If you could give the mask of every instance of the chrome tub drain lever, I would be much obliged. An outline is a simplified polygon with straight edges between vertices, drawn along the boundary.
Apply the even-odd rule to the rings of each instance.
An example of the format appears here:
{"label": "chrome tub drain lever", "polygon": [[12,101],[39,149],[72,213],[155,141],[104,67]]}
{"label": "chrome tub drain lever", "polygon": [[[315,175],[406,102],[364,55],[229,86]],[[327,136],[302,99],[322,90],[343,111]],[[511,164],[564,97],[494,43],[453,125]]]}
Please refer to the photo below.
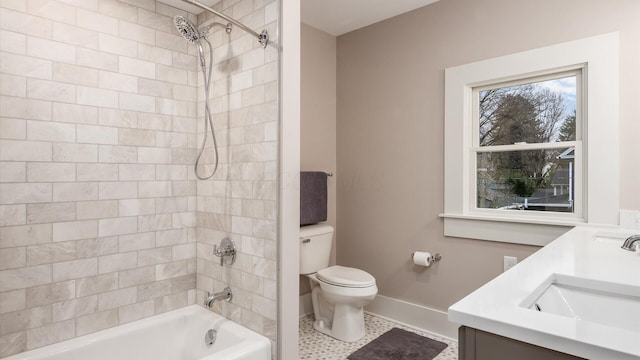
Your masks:
{"label": "chrome tub drain lever", "polygon": [[217,335],[217,331],[213,329],[210,329],[206,332],[205,337],[205,341],[206,345],[214,345],[212,344],[216,341]]}

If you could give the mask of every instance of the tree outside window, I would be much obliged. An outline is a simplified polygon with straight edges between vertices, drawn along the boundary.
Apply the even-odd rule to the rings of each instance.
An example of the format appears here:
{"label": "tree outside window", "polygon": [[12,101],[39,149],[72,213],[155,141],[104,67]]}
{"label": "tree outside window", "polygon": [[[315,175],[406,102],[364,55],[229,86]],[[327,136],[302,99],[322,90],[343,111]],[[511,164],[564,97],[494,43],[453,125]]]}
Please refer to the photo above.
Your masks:
{"label": "tree outside window", "polygon": [[561,143],[576,141],[576,75],[548,80],[511,85],[499,85],[476,90],[478,102],[478,148],[476,152],[477,184],[476,192],[478,208],[570,212],[574,211],[574,167],[575,155],[572,148]]}

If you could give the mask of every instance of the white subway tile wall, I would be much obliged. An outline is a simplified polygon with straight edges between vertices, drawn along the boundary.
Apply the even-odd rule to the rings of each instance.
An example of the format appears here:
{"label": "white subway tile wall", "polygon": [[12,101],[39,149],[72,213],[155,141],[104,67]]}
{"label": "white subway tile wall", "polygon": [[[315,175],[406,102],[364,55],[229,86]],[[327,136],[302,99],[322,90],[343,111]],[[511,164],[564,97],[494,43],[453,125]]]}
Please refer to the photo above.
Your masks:
{"label": "white subway tile wall", "polygon": [[[274,45],[263,49],[253,37],[236,27],[229,36],[222,27],[214,26],[208,36],[213,44],[214,63],[210,97],[220,156],[220,168],[212,180],[196,180],[192,166],[204,133],[204,94],[196,47],[187,43],[175,30],[171,17],[180,14],[201,25],[216,20],[209,14],[193,15],[153,0],[34,0],[26,1],[0,1],[0,358],[200,302],[208,291],[215,292],[231,286],[235,300],[214,305],[212,310],[269,337],[275,345],[277,298],[277,210],[278,50]],[[258,30],[267,29],[274,40],[277,36],[278,0],[221,0],[214,7]],[[221,267],[212,247],[229,235],[240,251],[234,265]],[[212,171],[213,150],[209,139],[199,172]]]}
{"label": "white subway tile wall", "polygon": [[[215,303],[212,310],[272,339],[275,357],[277,298],[276,284],[277,276],[276,227],[277,205],[277,170],[278,86],[278,47],[263,48],[254,37],[236,27],[229,36],[221,26],[214,26],[210,35],[213,46],[214,62],[210,98],[220,155],[220,167],[212,179],[197,182],[197,300],[203,299],[208,291],[220,291],[226,286],[231,286],[235,301]],[[277,37],[277,15],[280,1],[224,0],[217,3],[214,8],[238,19],[258,32],[266,29],[273,38]],[[228,235],[236,244],[239,254],[234,265],[221,267],[218,258],[212,255],[213,247]],[[204,92],[203,81],[200,75],[197,79],[198,103],[198,145],[202,140],[204,129]],[[200,175],[211,172],[214,156],[210,142],[201,161]],[[172,69],[165,79],[180,84],[192,84],[193,79],[185,79],[178,69]],[[216,19],[208,13],[198,15],[198,24],[205,25]],[[170,36],[166,36],[166,46],[182,46],[180,42],[174,42]],[[182,53],[174,51],[174,62]]]}
{"label": "white subway tile wall", "polygon": [[196,302],[196,223],[197,206],[196,179],[191,170],[197,141],[197,50],[181,39],[172,24],[172,15],[180,13],[197,22],[196,16],[152,1],[85,0],[0,1],[0,358],[164,312]]}

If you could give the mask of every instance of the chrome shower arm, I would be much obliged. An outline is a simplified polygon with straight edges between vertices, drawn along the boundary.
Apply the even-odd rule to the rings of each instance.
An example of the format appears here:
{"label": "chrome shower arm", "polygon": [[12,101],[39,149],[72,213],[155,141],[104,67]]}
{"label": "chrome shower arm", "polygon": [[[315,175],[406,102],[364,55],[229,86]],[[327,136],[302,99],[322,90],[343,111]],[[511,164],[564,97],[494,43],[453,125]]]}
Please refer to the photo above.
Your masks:
{"label": "chrome shower arm", "polygon": [[194,0],[181,0],[183,1],[204,9],[237,26],[249,33],[258,39],[259,43],[264,47],[266,47],[269,41],[269,36],[266,30],[263,30],[260,34],[238,21],[228,16]]}

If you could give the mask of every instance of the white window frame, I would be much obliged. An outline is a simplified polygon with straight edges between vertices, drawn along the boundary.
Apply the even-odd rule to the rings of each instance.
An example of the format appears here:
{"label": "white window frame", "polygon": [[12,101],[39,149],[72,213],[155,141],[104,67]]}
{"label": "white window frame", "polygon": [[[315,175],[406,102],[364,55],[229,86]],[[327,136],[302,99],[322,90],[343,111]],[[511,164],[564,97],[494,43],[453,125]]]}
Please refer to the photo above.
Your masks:
{"label": "white window frame", "polygon": [[[583,213],[583,184],[584,174],[582,144],[582,117],[584,112],[582,106],[584,102],[582,98],[584,93],[582,77],[584,65],[560,69],[554,69],[542,75],[495,83],[491,82],[487,84],[477,85],[472,88],[472,132],[472,144],[470,148],[471,154],[469,160],[470,171],[469,184],[469,212],[483,215],[510,218],[528,217],[532,216],[561,219],[582,219]],[[477,153],[483,153],[505,151],[517,151],[551,149],[565,149],[573,146],[575,155],[574,184],[574,191],[576,195],[574,201],[574,212],[570,213],[550,212],[541,212],[533,214],[527,211],[503,210],[477,207]],[[479,103],[479,93],[484,90],[532,83],[567,77],[574,76],[576,80],[576,141],[571,141],[484,146],[480,146]]]}
{"label": "white window frame", "polygon": [[[443,215],[445,236],[449,236],[544,246],[575,225],[590,224],[617,226],[618,222],[619,196],[619,34],[615,32],[522,52],[446,69],[445,74],[445,206]],[[568,214],[526,211],[522,212],[485,211],[476,208],[475,185],[476,174],[474,145],[477,129],[474,125],[474,89],[489,84],[495,84],[547,75],[581,68],[582,104],[577,104],[581,110],[582,128],[576,140],[576,155],[583,158],[582,168],[578,169],[583,177],[576,192],[576,198],[582,193],[581,213]]]}

